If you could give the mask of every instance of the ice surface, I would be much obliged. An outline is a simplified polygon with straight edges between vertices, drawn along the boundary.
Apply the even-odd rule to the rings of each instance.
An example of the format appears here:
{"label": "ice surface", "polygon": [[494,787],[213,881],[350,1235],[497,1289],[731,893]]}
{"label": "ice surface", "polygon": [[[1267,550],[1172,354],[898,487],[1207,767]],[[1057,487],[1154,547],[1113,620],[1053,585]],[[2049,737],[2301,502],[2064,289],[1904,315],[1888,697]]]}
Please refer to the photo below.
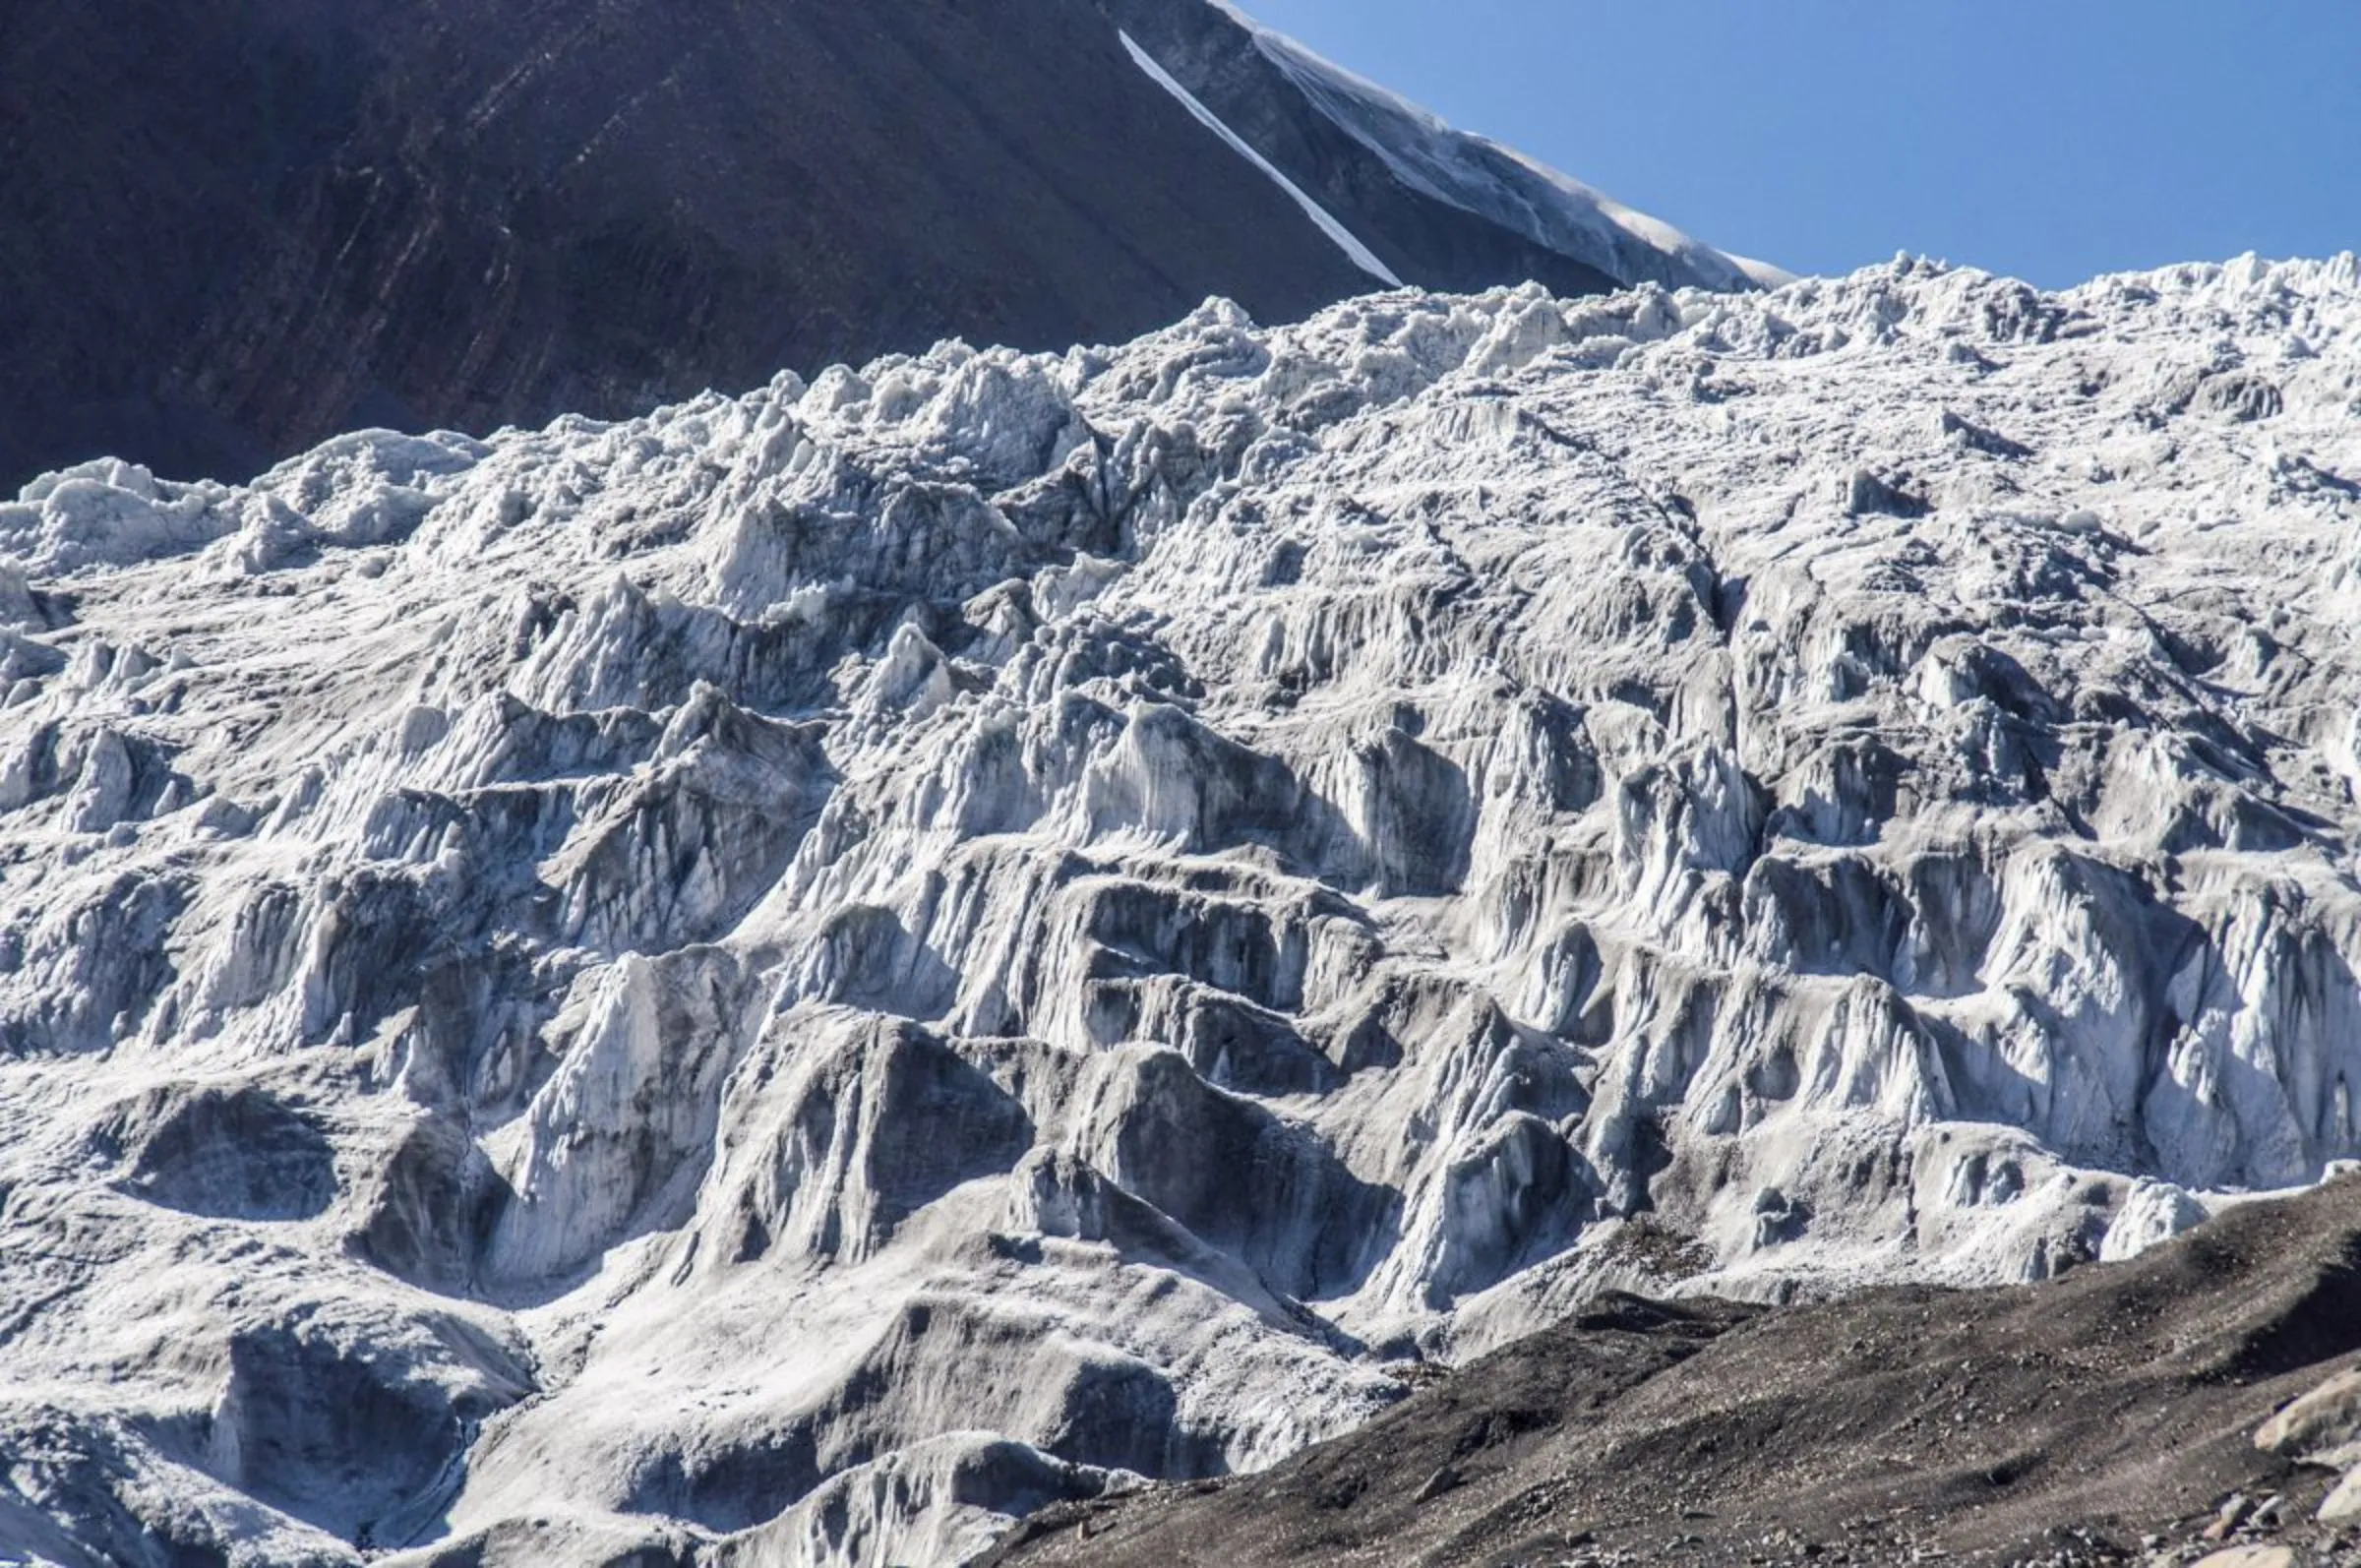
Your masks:
{"label": "ice surface", "polygon": [[2352,258],[2110,277],[2065,295],[1910,262],[1764,294],[1378,296],[1267,332],[1219,302],[1134,344],[1036,358],[955,345],[626,420],[463,438],[352,435],[241,487],[183,487],[114,464],[40,481],[0,521],[0,1541],[61,1563],[350,1563],[387,1546],[480,1563],[955,1561],[1023,1510],[1112,1485],[1265,1465],[1398,1399],[1410,1359],[1475,1353],[1608,1286],[1789,1296],[1879,1278],[2013,1281],[2138,1250],[2246,1191],[2305,1182],[2361,1149],[2351,1087],[2361,1076],[2361,286]]}

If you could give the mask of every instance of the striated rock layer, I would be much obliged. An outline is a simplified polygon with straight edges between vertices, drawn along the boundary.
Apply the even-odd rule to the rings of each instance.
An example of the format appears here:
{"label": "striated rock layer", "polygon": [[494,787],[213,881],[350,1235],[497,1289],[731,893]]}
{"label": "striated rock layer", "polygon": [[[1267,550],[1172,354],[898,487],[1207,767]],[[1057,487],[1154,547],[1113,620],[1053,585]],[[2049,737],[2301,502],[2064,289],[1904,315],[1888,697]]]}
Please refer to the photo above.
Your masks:
{"label": "striated rock layer", "polygon": [[1218,303],[1126,347],[1032,357],[952,346],[606,426],[580,419],[496,438],[347,436],[237,489],[102,463],[36,482],[0,521],[0,1528],[60,1563],[346,1563],[386,1546],[452,1563],[958,1561],[1018,1514],[1135,1482],[1259,1469],[1399,1401],[1417,1359],[1470,1357],[1613,1288],[1784,1299],[1879,1280],[2021,1282],[2143,1250],[2243,1192],[2307,1183],[2361,1150],[2361,276],[2352,259],[2113,277],[2064,295],[1913,263],[1757,295],[1376,295],[1274,332]]}

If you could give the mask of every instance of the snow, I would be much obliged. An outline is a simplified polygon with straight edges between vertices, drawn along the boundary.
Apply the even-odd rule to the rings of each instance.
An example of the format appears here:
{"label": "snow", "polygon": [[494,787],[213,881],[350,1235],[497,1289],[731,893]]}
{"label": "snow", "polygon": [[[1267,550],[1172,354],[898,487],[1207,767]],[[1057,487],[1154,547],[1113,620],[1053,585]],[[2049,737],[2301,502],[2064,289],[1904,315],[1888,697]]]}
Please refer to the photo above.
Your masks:
{"label": "snow", "polygon": [[1518,151],[1451,126],[1435,115],[1248,17],[1229,0],[1212,0],[1216,7],[1249,31],[1257,47],[1332,121],[1378,155],[1404,183],[1439,201],[1495,221],[1544,247],[1584,261],[1614,279],[1723,289],[1782,286],[1795,276],[1783,269],[1714,250],[1661,219],[1639,211]]}
{"label": "snow", "polygon": [[1285,192],[1357,267],[1393,288],[1401,286],[1401,279],[1358,237],[1194,97],[1125,32],[1118,35],[1137,67],[1182,104],[1190,114]]}
{"label": "snow", "polygon": [[1718,253],[1759,286],[1765,289],[1776,289],[1800,280],[1803,275],[1768,262],[1725,250]]}
{"label": "snow", "polygon": [[955,345],[628,419],[467,438],[357,433],[240,486],[186,486],[107,463],[38,482],[0,515],[0,1541],[62,1564],[321,1563],[438,1543],[492,1564],[607,1562],[640,1547],[721,1563],[959,1560],[1027,1509],[1111,1486],[1264,1466],[1399,1399],[1412,1357],[1468,1357],[1606,1288],[1793,1296],[1887,1279],[2010,1282],[2139,1251],[2231,1202],[2361,1156],[2361,278],[2343,259],[2171,269],[2057,293],[1912,261],[1766,293],[1376,295],[1272,330],[1218,302],[1136,343],[1038,357]]}

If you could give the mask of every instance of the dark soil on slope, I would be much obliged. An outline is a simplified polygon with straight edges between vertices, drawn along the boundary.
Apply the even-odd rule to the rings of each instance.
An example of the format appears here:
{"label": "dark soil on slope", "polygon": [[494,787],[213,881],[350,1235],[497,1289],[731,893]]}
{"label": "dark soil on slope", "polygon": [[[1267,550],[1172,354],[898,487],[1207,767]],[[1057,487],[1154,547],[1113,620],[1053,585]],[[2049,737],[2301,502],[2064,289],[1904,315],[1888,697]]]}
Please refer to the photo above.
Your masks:
{"label": "dark soil on slope", "polygon": [[2259,1452],[2251,1436],[2274,1409],[2354,1361],[2361,1351],[2361,1177],[2294,1198],[2251,1205],[2126,1265],[2088,1266],[2041,1286],[1971,1292],[1883,1288],[1825,1304],[1770,1310],[1712,1301],[1661,1304],[1622,1296],[1448,1374],[1362,1429],[1260,1475],[1059,1506],[1020,1525],[989,1561],[999,1568],[1089,1563],[1101,1568],[1327,1564],[2084,1564],[2190,1562],[2218,1546],[2204,1534],[2234,1496],[2251,1512],[2226,1538],[2287,1544],[2303,1563],[2361,1563],[2361,1534],[2319,1526],[2312,1515],[2335,1477]]}

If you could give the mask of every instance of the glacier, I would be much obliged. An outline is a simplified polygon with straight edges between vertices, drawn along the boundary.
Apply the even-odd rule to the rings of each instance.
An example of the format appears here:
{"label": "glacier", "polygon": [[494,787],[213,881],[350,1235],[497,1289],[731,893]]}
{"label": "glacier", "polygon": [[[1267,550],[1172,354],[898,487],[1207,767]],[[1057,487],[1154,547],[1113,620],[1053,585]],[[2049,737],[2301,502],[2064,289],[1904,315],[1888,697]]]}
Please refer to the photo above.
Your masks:
{"label": "glacier", "polygon": [[1135,343],[1034,356],[954,343],[609,424],[337,439],[244,485],[179,484],[116,461],[45,476],[0,510],[0,1544],[55,1564],[956,1563],[1048,1503],[1264,1466],[1387,1408],[1417,1379],[1620,1289],[1786,1300],[1884,1280],[2019,1282],[2140,1251],[2252,1193],[2309,1183],[2361,1153],[2361,267],[2345,258],[2176,268],[2057,292],[1915,260],[1761,293],[1378,293],[1274,330],[1218,301]]}

